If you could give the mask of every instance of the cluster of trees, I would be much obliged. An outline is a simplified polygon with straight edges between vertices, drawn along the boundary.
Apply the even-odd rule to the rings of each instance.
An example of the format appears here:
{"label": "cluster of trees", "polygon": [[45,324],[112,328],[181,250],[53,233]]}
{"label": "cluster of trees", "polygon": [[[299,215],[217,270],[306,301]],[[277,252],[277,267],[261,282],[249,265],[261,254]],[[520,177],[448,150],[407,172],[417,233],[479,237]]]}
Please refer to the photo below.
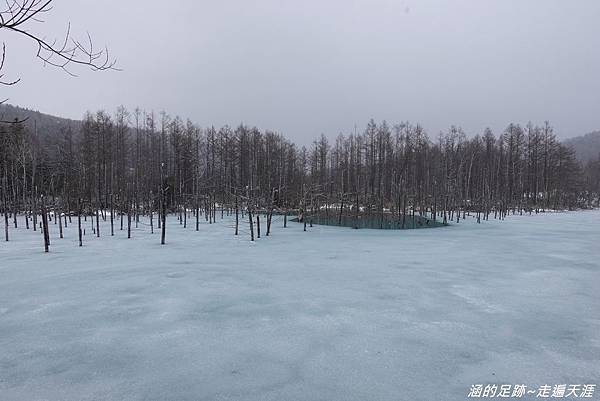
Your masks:
{"label": "cluster of trees", "polygon": [[[469,139],[460,128],[454,127],[434,138],[428,137],[422,126],[405,123],[391,126],[370,121],[364,132],[338,136],[332,145],[323,135],[309,147],[300,148],[279,134],[245,126],[201,129],[189,121],[137,110],[131,113],[120,107],[114,116],[101,112],[86,115],[82,124],[66,124],[58,134],[39,133],[36,127],[27,129],[22,120],[6,121],[0,116],[0,189],[6,241],[9,237],[9,219],[17,228],[19,215],[24,215],[26,228],[42,226],[46,251],[49,244],[48,224],[52,216],[61,229],[77,215],[80,246],[82,242],[81,217],[95,217],[94,234],[100,236],[100,219],[110,220],[110,230],[113,235],[117,216],[122,230],[126,216],[129,237],[132,223],[137,225],[143,215],[148,216],[152,233],[155,214],[165,244],[166,215],[176,213],[181,224],[187,227],[190,210],[198,231],[200,215],[212,224],[218,213],[236,213],[235,234],[239,232],[239,214],[247,215],[252,240],[254,236],[254,215],[257,220],[256,231],[260,237],[260,213],[266,215],[268,236],[274,211],[282,213],[286,223],[288,212],[298,212],[305,221],[325,216],[328,222],[336,218],[340,225],[350,217],[357,228],[360,220],[370,220],[382,227],[407,228],[407,215],[411,215],[414,228],[416,215],[444,223],[476,213],[478,222],[491,216],[502,219],[510,213],[597,206],[600,189],[600,157],[583,167],[577,162],[572,149],[558,142],[549,123],[540,126],[511,124],[497,137],[490,130]],[[107,49],[95,50],[91,38],[84,42],[73,39],[68,28],[64,40],[47,42],[42,35],[33,34],[26,28],[51,10],[52,0],[24,0],[20,2],[8,2],[0,12],[0,30],[10,31],[37,44],[36,56],[46,64],[65,70],[71,65],[88,67],[95,71],[116,69]],[[15,85],[19,80],[4,80],[0,73],[0,85]],[[5,47],[3,43],[0,55],[0,72],[4,66]]]}
{"label": "cluster of trees", "polygon": [[459,221],[470,213],[480,221],[490,217],[503,218],[510,213],[537,212],[552,209],[569,209],[598,206],[600,162],[593,162],[584,168],[578,163],[572,150],[559,142],[548,122],[540,126],[511,124],[497,137],[488,128],[483,134],[468,138],[460,128],[454,127],[434,138],[429,137],[421,126],[404,123],[392,126],[371,120],[363,132],[338,136],[332,144],[323,135],[309,147],[299,147],[279,134],[245,126],[202,129],[189,121],[137,110],[131,113],[122,107],[112,116],[102,111],[86,115],[78,129],[66,125],[59,136],[46,137],[41,143],[39,133],[18,121],[0,126],[0,165],[3,214],[7,239],[10,219],[16,227],[18,214],[24,215],[27,228],[47,224],[46,214],[71,220],[73,216],[91,216],[95,221],[94,234],[100,236],[100,219],[109,220],[112,234],[116,223],[123,229],[125,219],[130,236],[132,224],[138,224],[141,216],[146,216],[153,232],[155,219],[165,243],[165,219],[169,213],[176,213],[181,224],[187,226],[189,215],[195,217],[196,230],[201,216],[211,223],[221,214],[235,213],[237,235],[240,215],[247,214],[251,235],[254,239],[253,215],[266,215],[268,236],[273,213],[301,213],[308,220],[322,214],[359,219],[372,219],[382,225],[394,221],[404,229],[407,216],[425,216],[438,222]]}

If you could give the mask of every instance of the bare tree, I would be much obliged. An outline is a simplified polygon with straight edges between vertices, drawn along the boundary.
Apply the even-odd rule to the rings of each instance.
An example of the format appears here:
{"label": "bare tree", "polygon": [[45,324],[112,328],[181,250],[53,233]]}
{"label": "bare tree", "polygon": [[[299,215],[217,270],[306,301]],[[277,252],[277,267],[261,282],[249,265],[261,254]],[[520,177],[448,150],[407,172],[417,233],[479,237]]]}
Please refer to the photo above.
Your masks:
{"label": "bare tree", "polygon": [[96,49],[89,33],[86,40],[82,41],[74,38],[71,33],[70,22],[68,25],[64,37],[60,40],[47,41],[44,36],[30,31],[29,25],[43,22],[41,18],[52,10],[52,4],[55,0],[8,0],[4,9],[0,11],[0,28],[13,32],[31,40],[38,46],[36,56],[46,64],[62,69],[71,75],[75,75],[69,69],[69,65],[79,65],[88,67],[96,71],[115,69],[116,60],[112,59],[107,48]]}
{"label": "bare tree", "polygon": [[[4,8],[0,9],[0,30],[11,32],[34,42],[37,47],[36,57],[41,60],[44,64],[59,68],[70,75],[76,76],[70,66],[81,66],[88,67],[93,71],[116,70],[116,59],[112,58],[107,47],[96,48],[89,32],[83,41],[72,36],[70,23],[68,23],[64,36],[60,39],[47,40],[45,35],[32,31],[32,27],[43,22],[42,18],[51,11],[54,0],[6,0]],[[0,85],[9,86],[15,85],[19,82],[20,78],[6,80],[2,71],[5,65],[6,57],[6,43],[2,42],[2,53],[0,57]],[[5,121],[0,117],[0,122],[12,122]],[[0,100],[1,105],[7,100]]]}

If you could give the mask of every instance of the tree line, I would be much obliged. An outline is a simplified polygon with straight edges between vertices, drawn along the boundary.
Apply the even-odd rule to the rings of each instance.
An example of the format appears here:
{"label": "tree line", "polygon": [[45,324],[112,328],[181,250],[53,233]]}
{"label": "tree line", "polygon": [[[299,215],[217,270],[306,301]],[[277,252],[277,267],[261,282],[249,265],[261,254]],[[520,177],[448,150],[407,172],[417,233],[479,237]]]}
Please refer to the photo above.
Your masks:
{"label": "tree line", "polygon": [[244,125],[202,128],[188,120],[136,109],[132,113],[121,107],[112,115],[103,111],[87,113],[78,129],[67,125],[58,136],[43,137],[37,129],[29,129],[20,121],[0,125],[0,167],[5,236],[9,240],[9,226],[18,226],[17,215],[23,215],[27,229],[46,225],[49,218],[67,225],[75,217],[93,220],[93,234],[101,236],[100,220],[110,221],[110,235],[114,235],[115,226],[121,229],[126,225],[129,236],[142,217],[161,232],[161,242],[165,243],[165,223],[168,215],[175,214],[182,225],[199,227],[200,216],[210,223],[226,214],[236,214],[235,234],[239,232],[240,216],[248,220],[251,236],[260,235],[260,214],[265,217],[269,236],[273,214],[297,214],[309,221],[323,215],[331,219],[369,219],[382,227],[393,222],[400,228],[407,228],[407,219],[421,216],[445,224],[472,216],[479,222],[491,218],[503,219],[510,213],[537,213],[541,211],[597,207],[600,190],[600,159],[583,166],[577,161],[573,151],[558,140],[551,125],[511,124],[496,136],[489,130],[469,138],[460,127],[453,127],[431,138],[420,125],[406,122],[394,125],[370,120],[363,131],[339,136],[330,142],[323,134],[309,146],[298,146],[280,134]]}

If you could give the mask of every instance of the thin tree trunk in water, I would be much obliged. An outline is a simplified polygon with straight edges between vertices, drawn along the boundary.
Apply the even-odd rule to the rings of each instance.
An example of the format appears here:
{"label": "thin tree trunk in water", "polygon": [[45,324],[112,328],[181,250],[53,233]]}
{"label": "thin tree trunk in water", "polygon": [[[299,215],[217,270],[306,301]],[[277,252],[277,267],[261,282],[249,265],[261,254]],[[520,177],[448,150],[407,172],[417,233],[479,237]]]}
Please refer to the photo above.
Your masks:
{"label": "thin tree trunk in water", "polygon": [[155,233],[154,232],[153,217],[153,209],[154,203],[152,195],[152,193],[150,193],[149,209],[150,217],[149,215],[150,219],[151,234]]}
{"label": "thin tree trunk in water", "polygon": [[26,229],[29,230],[28,207],[27,209],[26,194],[27,190],[26,189],[27,184],[26,173],[26,167],[24,162],[23,164],[23,183],[22,192],[23,208],[26,226]]}
{"label": "thin tree trunk in water", "polygon": [[198,196],[196,196],[195,207],[196,226],[196,231],[199,231],[199,212],[200,210],[199,205]]}
{"label": "thin tree trunk in water", "polygon": [[433,222],[435,223],[437,219],[437,195],[435,190],[435,186],[434,184],[433,194],[433,198],[432,215]]}
{"label": "thin tree trunk in water", "polygon": [[341,197],[340,210],[338,218],[338,225],[342,225],[343,210],[344,206],[344,196],[343,193]]}
{"label": "thin tree trunk in water", "polygon": [[110,199],[110,218],[111,232],[111,236],[114,236],[114,208],[113,199],[113,195],[111,192]]}
{"label": "thin tree trunk in water", "polygon": [[5,241],[8,242],[9,240],[9,222],[8,211],[6,195],[6,174],[3,181],[3,209],[5,224]]}
{"label": "thin tree trunk in water", "polygon": [[62,214],[60,210],[58,210],[58,216],[59,234],[59,238],[63,239],[63,235],[62,218]]}
{"label": "thin tree trunk in water", "polygon": [[99,210],[100,209],[96,208],[96,234],[98,238],[100,237],[99,220]]}
{"label": "thin tree trunk in water", "polygon": [[79,246],[82,247],[82,235],[81,216],[81,199],[79,199],[78,202],[78,232],[79,242]]}
{"label": "thin tree trunk in water", "polygon": [[43,231],[44,245],[45,252],[48,253],[49,251],[49,247],[50,243],[49,236],[48,219],[47,210],[46,210],[44,198],[42,196],[42,203],[41,207]]}
{"label": "thin tree trunk in water", "polygon": [[162,195],[159,196],[161,196],[161,200],[158,206],[157,217],[158,217],[157,219],[158,225],[158,229],[161,229],[162,223],[161,224],[162,219],[161,215],[162,203]]}
{"label": "thin tree trunk in water", "polygon": [[151,234],[154,234],[153,216],[153,211],[151,207],[150,210],[150,217],[149,215],[150,220]]}
{"label": "thin tree trunk in water", "polygon": [[6,209],[6,207],[4,211],[5,223],[5,241],[8,242],[9,240],[9,231],[8,226],[9,224],[8,213]]}
{"label": "thin tree trunk in water", "polygon": [[248,208],[248,213],[249,223],[250,227],[251,241],[254,241],[254,229],[252,215],[250,208]]}
{"label": "thin tree trunk in water", "polygon": [[380,194],[380,208],[379,206],[380,212],[380,229],[383,229],[384,215],[384,207],[383,198]]}
{"label": "thin tree trunk in water", "polygon": [[166,229],[166,202],[164,190],[163,188],[163,192],[161,198],[161,214],[162,224],[161,241],[161,245],[165,245]]}
{"label": "thin tree trunk in water", "polygon": [[359,202],[359,193],[357,190],[356,195],[355,216],[355,229],[358,229],[359,227],[359,215],[360,211]]}
{"label": "thin tree trunk in water", "polygon": [[132,238],[131,237],[131,209],[130,204],[128,201],[127,216],[127,223],[128,239]]}
{"label": "thin tree trunk in water", "polygon": [[407,195],[405,191],[403,199],[403,210],[402,225],[402,229],[405,229],[406,227],[406,223],[407,205]]}
{"label": "thin tree trunk in water", "polygon": [[258,211],[256,217],[257,233],[257,237],[259,240],[261,235],[260,230],[260,214]]}
{"label": "thin tree trunk in water", "polygon": [[236,215],[235,232],[236,237],[239,233],[239,210],[238,197],[236,194],[235,209]]}
{"label": "thin tree trunk in water", "polygon": [[32,218],[33,222],[33,230],[36,231],[37,231],[37,204],[36,200],[37,196],[37,186],[34,191],[32,187],[32,193],[33,199],[32,203],[34,204],[32,206],[33,214]]}
{"label": "thin tree trunk in water", "polygon": [[18,214],[17,208],[18,208],[16,195],[15,195],[13,200],[14,204],[13,221],[15,230],[17,228],[18,228],[17,214]]}
{"label": "thin tree trunk in water", "polygon": [[205,221],[210,223],[209,218],[210,212],[209,214],[209,209],[210,209],[208,204],[210,196],[210,195],[207,196],[209,197],[204,200],[204,211]]}
{"label": "thin tree trunk in water", "polygon": [[398,187],[396,203],[397,211],[397,226],[400,227],[401,225],[401,218],[402,206],[402,202],[401,200],[402,196],[399,185]]}
{"label": "thin tree trunk in water", "polygon": [[447,225],[447,214],[448,200],[448,196],[446,195],[444,199],[443,216],[443,224],[446,225]]}

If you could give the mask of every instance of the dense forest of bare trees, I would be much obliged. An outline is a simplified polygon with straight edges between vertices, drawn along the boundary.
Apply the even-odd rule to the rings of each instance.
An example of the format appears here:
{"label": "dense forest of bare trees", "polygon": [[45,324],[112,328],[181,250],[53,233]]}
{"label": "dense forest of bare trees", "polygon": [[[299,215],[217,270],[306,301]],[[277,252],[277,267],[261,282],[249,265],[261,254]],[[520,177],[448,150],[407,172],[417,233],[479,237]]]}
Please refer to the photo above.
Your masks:
{"label": "dense forest of bare trees", "polygon": [[[10,238],[10,227],[19,225],[17,216],[21,215],[27,228],[38,230],[53,220],[55,224],[87,224],[95,236],[114,235],[115,230],[128,230],[142,221],[165,240],[165,221],[168,215],[175,216],[181,225],[198,230],[200,217],[211,223],[227,214],[236,214],[236,235],[243,220],[254,238],[255,217],[262,215],[269,235],[273,215],[300,214],[308,220],[324,214],[335,221],[369,219],[382,227],[393,221],[397,228],[409,228],[407,221],[417,215],[438,223],[459,222],[469,214],[479,222],[491,218],[503,219],[510,213],[536,213],[549,210],[597,207],[600,188],[600,160],[581,167],[570,149],[558,141],[549,122],[540,126],[509,124],[502,134],[495,135],[489,130],[470,138],[458,126],[430,138],[421,126],[408,123],[389,125],[371,120],[363,131],[339,136],[332,143],[323,135],[309,147],[299,147],[279,134],[245,126],[202,129],[189,121],[137,110],[130,112],[121,107],[112,115],[102,111],[86,115],[78,132],[67,126],[59,136],[40,141],[40,134],[18,122],[0,125],[0,148],[1,198],[6,240]],[[101,232],[100,220],[110,222],[110,232]]]}
{"label": "dense forest of bare trees", "polygon": [[[261,235],[261,214],[269,236],[273,214],[283,215],[285,226],[288,214],[298,214],[305,223],[314,219],[335,224],[379,228],[415,228],[420,225],[458,223],[468,215],[480,221],[491,218],[502,219],[511,213],[531,213],[549,210],[596,207],[600,191],[600,158],[583,166],[577,162],[572,150],[559,142],[548,122],[540,126],[511,124],[497,136],[489,130],[469,139],[458,126],[430,138],[420,125],[369,122],[363,132],[338,136],[332,143],[323,135],[309,147],[300,148],[279,134],[245,126],[202,129],[189,121],[137,110],[131,113],[121,107],[113,116],[103,111],[86,115],[78,129],[66,125],[59,135],[50,135],[27,128],[20,119],[0,122],[0,187],[5,241],[10,240],[10,228],[24,222],[26,229],[42,230],[46,252],[50,243],[48,223],[58,224],[60,231],[76,217],[79,230],[79,245],[83,244],[82,224],[89,224],[93,235],[114,235],[115,230],[125,230],[131,238],[131,228],[144,220],[152,232],[160,230],[161,243],[166,243],[166,218],[175,213],[180,224],[198,230],[200,217],[211,223],[227,214],[235,214],[235,234],[239,234],[240,216],[248,222],[251,240]],[[21,2],[8,2],[0,12],[0,28],[28,38],[38,46],[36,56],[46,64],[66,70],[71,65],[88,67],[96,71],[116,69],[107,48],[96,50],[90,37],[84,42],[72,38],[68,26],[64,40],[49,42],[26,28],[52,9],[52,0],[25,0]],[[110,233],[101,233],[100,220],[110,222]],[[5,81],[0,73],[0,85],[15,85],[19,79]],[[0,54],[0,72],[4,66],[5,45]]]}

